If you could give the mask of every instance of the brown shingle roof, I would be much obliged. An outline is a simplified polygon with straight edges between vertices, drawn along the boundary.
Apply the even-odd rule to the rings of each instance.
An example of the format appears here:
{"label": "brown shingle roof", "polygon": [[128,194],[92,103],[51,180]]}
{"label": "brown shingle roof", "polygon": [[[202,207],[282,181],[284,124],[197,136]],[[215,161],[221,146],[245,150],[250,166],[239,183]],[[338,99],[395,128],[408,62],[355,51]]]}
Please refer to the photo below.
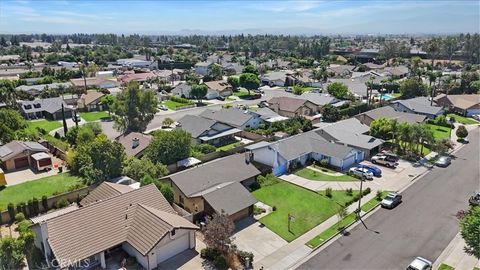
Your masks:
{"label": "brown shingle roof", "polygon": [[61,258],[63,263],[60,267],[67,267],[69,262],[81,260],[124,242],[130,243],[143,255],[150,251],[171,229],[178,228],[197,229],[197,227],[186,220],[179,223],[177,214],[156,187],[152,184],[126,193],[121,194],[99,202],[90,204],[72,212],[59,216],[48,221],[47,227],[50,246],[56,258]]}
{"label": "brown shingle roof", "polygon": [[288,97],[273,97],[267,102],[270,104],[278,104],[280,110],[290,112],[295,112],[307,102],[307,100],[294,98]]}
{"label": "brown shingle roof", "polygon": [[[129,156],[136,156],[144,150],[150,143],[152,139],[152,136],[141,133],[135,132],[130,132],[117,137],[117,141],[121,144],[122,144],[125,149],[126,154]],[[138,139],[138,146],[134,147],[133,146],[133,141],[135,138]]]}
{"label": "brown shingle roof", "polygon": [[[476,105],[480,104],[480,95],[476,94],[456,95],[448,95],[442,94],[434,98],[434,101],[438,103],[439,99],[444,98],[448,99],[451,104],[456,107],[462,109],[466,110]],[[444,104],[439,104],[442,105]]]}
{"label": "brown shingle roof", "polygon": [[133,190],[134,189],[128,186],[129,185],[124,185],[107,182],[104,182],[101,184],[84,198],[84,199],[81,200],[80,205],[84,206],[89,204],[103,200],[128,192]]}
{"label": "brown shingle roof", "polygon": [[204,84],[209,88],[218,91],[222,91],[231,87],[231,86],[227,81],[221,80],[217,80],[219,81],[212,81],[204,82]]}
{"label": "brown shingle roof", "polygon": [[82,94],[81,98],[85,100],[84,101],[85,105],[88,105],[95,101],[96,101],[105,95],[101,92],[95,91],[88,91],[87,94]]}

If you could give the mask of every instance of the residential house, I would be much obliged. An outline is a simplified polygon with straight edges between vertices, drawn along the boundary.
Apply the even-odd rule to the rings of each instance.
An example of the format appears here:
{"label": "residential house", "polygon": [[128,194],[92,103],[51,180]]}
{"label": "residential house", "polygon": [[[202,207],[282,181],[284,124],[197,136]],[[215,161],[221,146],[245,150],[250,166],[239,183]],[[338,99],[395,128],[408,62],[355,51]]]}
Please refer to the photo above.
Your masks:
{"label": "residential house", "polygon": [[158,67],[158,63],[156,61],[144,60],[132,58],[128,58],[130,59],[118,59],[116,62],[116,64],[124,67],[133,68],[144,68],[155,69]]}
{"label": "residential house", "polygon": [[246,149],[252,153],[254,161],[272,167],[272,171],[274,175],[281,175],[296,168],[303,166],[310,160],[326,160],[330,166],[343,170],[358,162],[362,161],[364,157],[362,152],[353,148],[332,142],[327,141],[314,130],[308,132],[296,135],[274,142],[260,142],[246,147]]}
{"label": "residential house", "polygon": [[385,118],[395,120],[399,123],[410,123],[408,124],[423,123],[426,119],[426,115],[414,114],[405,112],[395,111],[394,107],[389,106],[386,106],[375,109],[356,115],[355,118],[359,120],[363,124],[370,126],[372,122],[376,120],[381,118]]}
{"label": "residential house", "polygon": [[317,133],[327,141],[351,147],[362,152],[365,159],[379,152],[383,141],[374,137],[367,135],[369,131],[369,126],[362,124],[357,118],[350,118],[331,124],[327,124],[317,130]]}
{"label": "residential house", "polygon": [[48,89],[52,89],[54,90],[62,88],[65,89],[72,87],[72,84],[69,82],[65,83],[53,83],[49,84],[29,85],[23,85],[16,87],[16,91],[21,91],[35,97],[39,95],[42,92]]}
{"label": "residential house", "polygon": [[116,138],[116,139],[125,149],[126,156],[139,158],[143,157],[145,149],[147,148],[153,138],[151,135],[149,135],[137,132],[130,132],[123,134]]}
{"label": "residential house", "polygon": [[114,80],[105,79],[105,78],[100,76],[98,77],[93,77],[85,78],[85,80],[82,78],[71,79],[70,81],[75,89],[80,90],[84,90],[85,88],[85,81],[86,83],[87,89],[97,88],[102,89],[107,89],[116,87],[120,86],[118,82]]}
{"label": "residential house", "polygon": [[122,75],[118,77],[120,82],[124,83],[122,84],[127,84],[132,81],[143,82],[148,81],[146,80],[152,79],[157,77],[158,76],[151,72],[147,72],[143,73],[133,73]]}
{"label": "residential house", "polygon": [[231,143],[231,142],[235,141],[235,135],[241,132],[241,130],[225,124],[221,123],[217,121],[194,115],[186,115],[179,120],[178,121],[179,125],[176,127],[182,129],[191,134],[193,144],[198,144],[207,143],[215,146],[219,146]]}
{"label": "residential house", "polygon": [[65,102],[61,97],[56,97],[54,98],[38,99],[31,101],[22,101],[19,103],[20,109],[21,114],[27,119],[34,119],[45,118],[51,120],[60,120],[63,118],[62,111],[62,104],[64,109],[65,114],[65,118],[72,118],[72,110]]}
{"label": "residential house", "polygon": [[244,66],[238,63],[224,62],[222,62],[221,67],[224,75],[228,76],[233,75],[240,74],[243,72]]}
{"label": "residential house", "polygon": [[406,77],[409,73],[409,71],[408,67],[404,66],[395,66],[393,67],[386,67],[382,70],[378,72],[385,74],[383,75],[388,76],[390,76],[396,78],[402,78]]}
{"label": "residential house", "polygon": [[237,128],[243,130],[249,128],[257,128],[262,121],[260,117],[255,114],[251,114],[249,110],[243,110],[235,108],[230,108],[228,109],[221,109],[217,111],[215,110],[208,109],[201,113],[200,116],[209,119]]}
{"label": "residential house", "polygon": [[[42,145],[36,142],[28,141],[22,141],[14,140],[0,147],[0,166],[6,171],[21,169],[29,167],[39,170],[45,167],[51,166],[52,164],[51,157],[47,154],[49,150]],[[43,153],[43,155],[39,155],[35,156],[35,154],[40,154],[38,153]]]}
{"label": "residential house", "polygon": [[268,108],[259,108],[255,111],[250,111],[250,114],[253,114],[258,116],[263,122],[267,123],[271,123],[283,121],[288,120],[288,118],[280,115]]}
{"label": "residential house", "polygon": [[290,118],[296,116],[309,116],[316,115],[318,111],[317,105],[310,101],[301,98],[283,97],[272,97],[268,102],[270,109],[282,116]]}
{"label": "residential house", "polygon": [[273,72],[267,73],[260,76],[260,80],[263,85],[267,85],[271,87],[278,86],[282,87],[290,84],[290,82],[294,80],[291,76],[292,72],[290,71],[275,71]]}
{"label": "residential house", "polygon": [[227,97],[233,94],[233,89],[232,87],[227,81],[223,80],[219,80],[215,81],[211,81],[205,82],[203,83],[208,87],[208,91],[206,96],[204,97],[207,99],[214,99],[220,96],[223,97]]}
{"label": "residential house", "polygon": [[11,62],[9,63],[19,62],[21,58],[20,55],[0,55],[0,63]]}
{"label": "residential house", "polygon": [[233,222],[249,216],[253,215],[253,206],[257,201],[246,188],[256,181],[256,177],[260,175],[260,171],[242,154],[236,154],[230,156],[224,157],[165,177],[161,180],[168,182],[172,187],[174,192],[174,201],[190,213],[194,214],[196,219],[224,211]]}
{"label": "residential house", "polygon": [[451,95],[441,94],[434,98],[434,102],[435,102],[437,106],[441,106],[447,108],[456,112],[462,115],[470,117],[473,115],[480,115],[480,94]]}
{"label": "residential house", "polygon": [[310,102],[314,103],[317,107],[317,111],[320,111],[321,107],[322,107],[328,104],[333,104],[339,101],[339,100],[332,96],[333,95],[326,94],[307,92],[306,92],[299,96],[299,98],[310,101]]}
{"label": "residential house", "polygon": [[442,107],[437,106],[433,104],[431,106],[431,100],[427,97],[416,97],[411,99],[403,100],[397,100],[392,102],[390,106],[391,106],[397,111],[424,115],[429,118],[432,119],[439,115],[441,115],[444,111]]}
{"label": "residential house", "polygon": [[182,82],[172,89],[171,92],[172,95],[184,98],[192,98],[191,93],[192,88],[191,87],[189,84],[185,83]]}
{"label": "residential house", "polygon": [[331,64],[328,68],[327,66],[327,71],[330,75],[331,74],[336,77],[345,77],[351,75],[355,67],[356,66],[351,65],[347,65]]}
{"label": "residential house", "polygon": [[82,207],[78,208],[74,206],[52,212],[32,218],[32,229],[35,234],[35,246],[41,250],[45,259],[51,262],[51,258],[56,258],[60,269],[71,268],[76,268],[87,265],[91,268],[96,266],[104,269],[116,267],[107,264],[106,255],[120,248],[134,258],[145,269],[153,269],[166,260],[186,250],[195,248],[195,232],[198,227],[177,213],[153,184],[136,189],[128,189],[128,186],[119,185],[103,182],[98,189],[109,186],[108,190],[115,189],[119,191],[94,195],[99,199],[93,200],[88,199],[94,192],[83,200]]}
{"label": "residential house", "polygon": [[101,98],[106,95],[101,92],[95,91],[89,91],[85,94],[82,94],[80,98],[77,101],[77,107],[79,110],[88,111],[102,111],[105,109],[101,103]]}
{"label": "residential house", "polygon": [[209,75],[211,71],[211,69],[214,63],[212,62],[197,62],[194,66],[194,71],[197,75],[204,76]]}

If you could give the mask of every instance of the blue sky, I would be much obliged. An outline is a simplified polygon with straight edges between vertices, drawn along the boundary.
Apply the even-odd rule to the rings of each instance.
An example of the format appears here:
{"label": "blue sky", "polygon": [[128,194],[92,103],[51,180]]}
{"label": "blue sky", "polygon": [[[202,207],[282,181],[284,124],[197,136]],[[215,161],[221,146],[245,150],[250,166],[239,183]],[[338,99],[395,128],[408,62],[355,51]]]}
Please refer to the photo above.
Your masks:
{"label": "blue sky", "polygon": [[480,32],[480,1],[316,1],[291,0],[277,1],[199,1],[178,0],[174,1],[108,1],[98,0],[94,1],[64,0],[53,1],[43,0],[0,0],[0,33],[7,33],[130,33],[149,34],[176,33],[186,29],[201,32],[242,31],[256,29],[260,31],[278,33],[283,31],[288,33],[349,34],[362,33],[360,34],[440,33]]}

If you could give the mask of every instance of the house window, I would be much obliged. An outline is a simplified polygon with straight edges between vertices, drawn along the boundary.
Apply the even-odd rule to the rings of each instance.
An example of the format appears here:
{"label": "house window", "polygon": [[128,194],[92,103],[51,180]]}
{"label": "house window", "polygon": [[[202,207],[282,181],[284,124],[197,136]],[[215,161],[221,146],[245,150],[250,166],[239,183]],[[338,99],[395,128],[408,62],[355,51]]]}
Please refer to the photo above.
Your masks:
{"label": "house window", "polygon": [[179,202],[182,204],[184,204],[184,199],[180,194],[179,196]]}

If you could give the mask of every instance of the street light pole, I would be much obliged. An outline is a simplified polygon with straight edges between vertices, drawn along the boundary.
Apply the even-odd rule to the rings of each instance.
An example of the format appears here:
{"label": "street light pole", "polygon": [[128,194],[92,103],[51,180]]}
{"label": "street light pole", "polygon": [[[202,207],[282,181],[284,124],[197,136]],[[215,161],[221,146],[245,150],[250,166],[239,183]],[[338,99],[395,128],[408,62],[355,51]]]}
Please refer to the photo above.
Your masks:
{"label": "street light pole", "polygon": [[360,219],[361,205],[361,200],[363,193],[362,195],[363,190],[362,192],[363,186],[363,180],[364,182],[363,178],[361,179],[360,180],[360,187],[359,196],[357,212],[357,219]]}

